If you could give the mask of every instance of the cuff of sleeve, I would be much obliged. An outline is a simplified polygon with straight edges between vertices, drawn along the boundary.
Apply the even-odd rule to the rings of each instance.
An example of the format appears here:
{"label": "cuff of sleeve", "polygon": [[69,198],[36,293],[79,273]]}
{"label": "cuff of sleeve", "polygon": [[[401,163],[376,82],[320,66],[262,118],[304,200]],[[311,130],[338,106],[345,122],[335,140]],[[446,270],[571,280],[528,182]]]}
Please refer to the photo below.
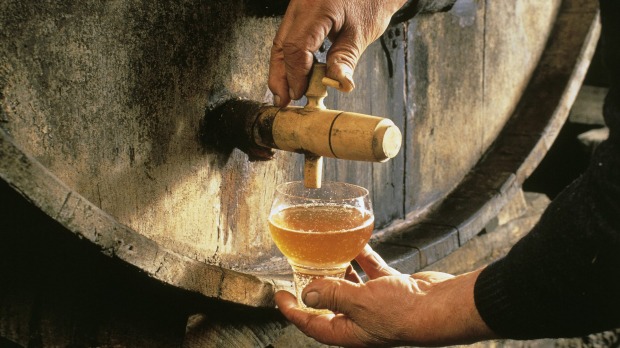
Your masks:
{"label": "cuff of sleeve", "polygon": [[476,307],[480,315],[489,328],[502,337],[509,338],[518,338],[512,333],[510,328],[520,324],[515,322],[515,314],[520,311],[512,305],[510,294],[506,291],[508,284],[506,284],[503,275],[503,260],[501,259],[486,267],[480,274],[477,279],[474,288],[474,299]]}

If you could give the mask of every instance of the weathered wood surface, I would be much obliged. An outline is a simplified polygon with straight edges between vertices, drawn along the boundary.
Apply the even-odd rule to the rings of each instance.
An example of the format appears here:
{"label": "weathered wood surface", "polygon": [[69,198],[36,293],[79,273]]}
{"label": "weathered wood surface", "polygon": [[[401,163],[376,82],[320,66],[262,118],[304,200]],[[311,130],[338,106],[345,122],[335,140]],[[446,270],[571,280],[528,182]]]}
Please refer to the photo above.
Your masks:
{"label": "weathered wood surface", "polygon": [[[596,4],[588,1],[563,1],[557,13],[557,17],[538,63],[530,79],[504,128],[489,149],[452,192],[427,214],[386,229],[375,234],[375,242],[380,247],[387,244],[391,247],[415,247],[420,253],[420,267],[426,267],[425,260],[438,260],[462,245],[482,230],[488,222],[495,217],[501,208],[520,188],[523,182],[532,172],[545,155],[567,117],[569,109],[575,99],[595,48],[600,29]],[[418,240],[400,237],[424,226],[445,226],[445,232],[436,232],[434,238]],[[451,228],[457,229],[458,243],[453,242]],[[396,260],[392,264],[398,267],[402,254],[398,254]],[[414,271],[408,264],[399,268],[410,272]]]}
{"label": "weathered wood surface", "polygon": [[[280,335],[286,323],[274,308],[248,311],[247,307],[212,299],[169,285],[165,285],[119,259],[112,259],[87,239],[77,239],[61,225],[35,207],[4,182],[0,180],[0,347],[181,347],[188,342],[200,347],[254,347],[265,346]],[[206,336],[206,322],[210,334]]]}
{"label": "weathered wood surface", "polygon": [[3,129],[19,145],[69,187],[133,230],[175,251],[200,261],[227,265],[250,264],[269,258],[273,246],[268,234],[258,226],[266,226],[266,215],[275,183],[292,179],[289,165],[294,162],[288,154],[280,154],[278,161],[251,163],[240,153],[205,153],[196,139],[198,125],[207,105],[224,97],[236,96],[259,100],[265,97],[269,49],[279,18],[248,16],[243,1],[180,2],[120,1],[103,3],[91,1],[73,5],[3,0],[0,8],[3,37],[2,51]]}
{"label": "weathered wood surface", "polygon": [[[104,253],[124,261],[160,281],[213,298],[255,306],[271,306],[273,289],[290,284],[284,281],[288,267],[275,248],[265,227],[274,185],[301,177],[301,156],[280,151],[272,162],[250,162],[242,152],[217,153],[201,146],[197,132],[206,107],[230,97],[270,100],[266,85],[268,51],[280,17],[256,16],[256,8],[247,1],[177,2],[172,3],[131,1],[85,2],[75,5],[14,1],[0,3],[1,36],[0,63],[1,108],[0,119],[0,178],[69,230],[91,242]],[[347,96],[332,91],[326,103],[331,108],[391,117],[404,132],[405,147],[396,159],[384,164],[326,161],[325,178],[352,182],[371,189],[379,228],[373,242],[403,269],[418,269],[446,255],[477,233],[493,218],[540,160],[561,126],[588,62],[596,36],[596,11],[590,0],[538,2],[522,1],[516,5],[463,1],[457,11],[419,16],[390,30],[364,54],[355,75],[358,88]],[[513,46],[525,55],[510,55]]]}
{"label": "weathered wood surface", "polygon": [[[85,1],[75,5],[6,0],[0,4],[0,175],[2,179],[3,249],[1,276],[0,299],[0,334],[23,345],[90,345],[110,345],[149,346],[173,346],[181,342],[186,317],[199,318],[206,312],[206,326],[196,325],[192,340],[206,346],[205,339],[241,335],[258,345],[274,340],[283,324],[270,310],[257,314],[263,321],[239,321],[234,311],[220,321],[212,318],[237,308],[227,302],[259,307],[273,307],[273,290],[290,286],[287,264],[275,249],[265,227],[274,185],[301,177],[302,156],[280,152],[272,162],[249,162],[243,152],[218,153],[202,146],[197,136],[205,108],[226,98],[239,97],[269,101],[266,85],[268,51],[280,17],[263,16],[252,1],[148,2],[127,0],[102,3]],[[419,16],[406,23],[393,26],[383,37],[385,48],[377,41],[363,56],[355,76],[358,88],[348,96],[331,91],[327,107],[390,117],[404,132],[405,148],[396,159],[383,165],[326,160],[325,177],[367,186],[372,192],[378,225],[372,244],[396,268],[411,273],[447,256],[483,229],[515,194],[549,148],[567,114],[594,49],[598,31],[596,2],[581,0],[501,3],[463,1],[459,11]],[[15,213],[16,191],[49,218],[26,234],[18,227],[31,221]],[[27,235],[40,242],[35,257],[27,258]],[[93,286],[80,287],[80,278],[105,290],[84,298]],[[13,272],[10,262],[21,257],[32,261]],[[117,291],[101,305],[96,299],[108,291]],[[515,46],[525,55],[510,54]],[[40,328],[65,333],[57,336]],[[75,257],[62,258],[82,249]],[[152,313],[148,306],[161,306]]]}

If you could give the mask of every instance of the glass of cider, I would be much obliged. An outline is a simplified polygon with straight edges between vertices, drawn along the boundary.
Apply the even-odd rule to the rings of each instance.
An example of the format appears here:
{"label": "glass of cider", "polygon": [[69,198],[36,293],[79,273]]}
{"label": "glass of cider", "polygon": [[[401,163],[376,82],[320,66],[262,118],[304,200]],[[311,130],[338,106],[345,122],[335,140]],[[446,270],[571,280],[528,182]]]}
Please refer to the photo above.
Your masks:
{"label": "glass of cider", "polygon": [[332,313],[325,310],[317,310],[306,307],[302,300],[301,294],[304,287],[314,280],[325,277],[343,278],[351,260],[358,255],[370,238],[374,227],[374,217],[368,190],[362,187],[342,182],[324,182],[321,188],[307,188],[302,181],[284,183],[277,186],[269,217],[269,228],[275,244],[288,260],[293,270],[296,296],[300,307],[308,311],[318,313]]}

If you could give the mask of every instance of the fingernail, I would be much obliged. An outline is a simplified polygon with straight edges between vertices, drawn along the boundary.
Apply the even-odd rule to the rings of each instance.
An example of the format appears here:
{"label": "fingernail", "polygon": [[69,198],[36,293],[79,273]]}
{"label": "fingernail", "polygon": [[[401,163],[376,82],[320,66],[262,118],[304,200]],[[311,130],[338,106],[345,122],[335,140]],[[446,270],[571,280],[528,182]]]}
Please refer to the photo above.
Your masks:
{"label": "fingernail", "polygon": [[348,72],[347,71],[344,75],[346,79],[349,83],[350,84],[351,90],[355,88],[355,84],[352,77],[352,74]]}
{"label": "fingernail", "polygon": [[307,293],[303,299],[305,304],[310,307],[314,307],[318,305],[319,303],[319,293],[315,291],[314,291]]}
{"label": "fingernail", "polygon": [[297,98],[295,96],[294,92],[292,88],[290,88],[289,91],[289,95],[292,100],[296,100]]}
{"label": "fingernail", "polygon": [[278,95],[274,95],[273,98],[273,102],[274,106],[280,106],[280,102],[281,100],[279,96]]}

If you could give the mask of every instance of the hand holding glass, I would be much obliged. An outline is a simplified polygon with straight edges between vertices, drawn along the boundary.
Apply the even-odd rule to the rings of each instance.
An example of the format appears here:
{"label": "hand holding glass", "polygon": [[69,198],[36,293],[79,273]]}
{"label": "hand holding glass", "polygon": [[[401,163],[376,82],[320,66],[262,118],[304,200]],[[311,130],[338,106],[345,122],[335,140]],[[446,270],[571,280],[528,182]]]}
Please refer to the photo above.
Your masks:
{"label": "hand holding glass", "polygon": [[269,226],[273,240],[281,252],[286,256],[294,271],[295,291],[300,306],[314,312],[326,312],[308,309],[302,302],[301,295],[303,288],[315,279],[326,277],[344,278],[345,272],[351,261],[358,255],[370,238],[374,227],[374,217],[368,191],[364,188],[343,182],[326,182],[318,189],[305,187],[303,182],[289,182],[277,186],[269,218]]}

